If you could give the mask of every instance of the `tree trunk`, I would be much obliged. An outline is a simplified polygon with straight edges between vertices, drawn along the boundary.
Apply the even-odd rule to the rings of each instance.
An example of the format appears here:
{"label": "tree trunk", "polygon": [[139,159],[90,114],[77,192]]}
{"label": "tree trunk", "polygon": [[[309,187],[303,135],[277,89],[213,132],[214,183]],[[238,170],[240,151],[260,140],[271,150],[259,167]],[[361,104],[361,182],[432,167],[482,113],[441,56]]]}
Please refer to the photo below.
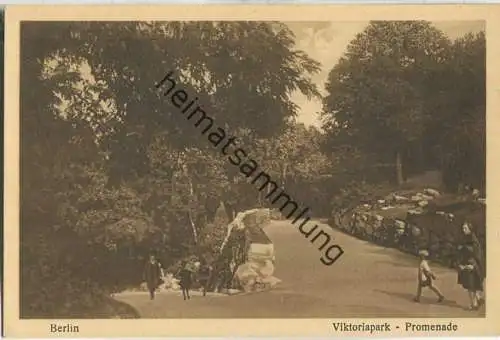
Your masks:
{"label": "tree trunk", "polygon": [[283,188],[285,187],[287,178],[287,165],[285,162],[282,167],[282,171],[281,178],[282,176],[281,184]]}
{"label": "tree trunk", "polygon": [[400,187],[404,182],[403,171],[403,166],[402,162],[401,153],[400,151],[397,151],[396,156],[396,171],[397,183]]}
{"label": "tree trunk", "polygon": [[221,201],[223,202],[225,208],[226,214],[230,222],[231,221],[233,220],[235,215],[234,212],[234,206],[226,200]]}
{"label": "tree trunk", "polygon": [[191,177],[186,168],[186,174],[188,179],[189,189],[188,217],[189,219],[193,234],[194,243],[198,245],[198,238],[196,225],[195,225],[192,212],[192,206],[195,198],[194,197],[194,189]]}

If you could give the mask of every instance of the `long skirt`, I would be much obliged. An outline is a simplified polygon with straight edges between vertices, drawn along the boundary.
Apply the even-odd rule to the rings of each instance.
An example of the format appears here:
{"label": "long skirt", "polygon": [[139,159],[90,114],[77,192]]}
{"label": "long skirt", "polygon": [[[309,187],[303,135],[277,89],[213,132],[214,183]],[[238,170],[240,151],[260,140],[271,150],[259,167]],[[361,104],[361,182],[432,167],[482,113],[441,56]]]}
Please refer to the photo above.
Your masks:
{"label": "long skirt", "polygon": [[458,274],[458,284],[462,285],[463,288],[469,291],[482,291],[483,289],[483,283],[480,277],[477,272],[478,271],[470,270],[460,270]]}

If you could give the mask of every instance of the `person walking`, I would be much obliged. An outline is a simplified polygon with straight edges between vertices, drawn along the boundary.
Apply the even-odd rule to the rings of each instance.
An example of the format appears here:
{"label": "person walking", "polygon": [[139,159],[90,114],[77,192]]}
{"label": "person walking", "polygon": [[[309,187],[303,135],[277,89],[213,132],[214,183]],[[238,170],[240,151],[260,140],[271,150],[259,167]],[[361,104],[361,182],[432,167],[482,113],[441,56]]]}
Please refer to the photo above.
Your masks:
{"label": "person walking", "polygon": [[415,302],[420,302],[421,292],[422,294],[422,288],[427,287],[433,291],[438,297],[438,302],[442,302],[444,300],[444,296],[433,282],[437,278],[431,270],[429,265],[427,261],[429,254],[427,250],[420,250],[419,253],[420,261],[418,269],[418,284],[416,297],[414,299]]}
{"label": "person walking", "polygon": [[155,292],[160,283],[162,271],[160,263],[157,260],[155,254],[151,253],[147,262],[144,269],[143,275],[143,279],[146,283],[148,290],[150,294],[150,300],[154,300],[155,296]]}
{"label": "person walking", "polygon": [[474,254],[474,250],[472,246],[466,246],[461,249],[460,258],[458,268],[458,282],[464,289],[468,291],[470,302],[469,310],[477,310],[479,307],[481,299],[479,293],[482,289],[482,277],[481,268],[476,259]]}
{"label": "person walking", "polygon": [[224,289],[228,291],[230,287],[231,283],[232,273],[229,261],[226,259],[221,259],[217,264],[217,269],[216,273],[217,277],[216,289],[218,293],[221,293]]}
{"label": "person walking", "polygon": [[[462,235],[458,249],[459,251],[459,263],[464,261],[464,256],[470,256],[474,257],[475,265],[477,268],[477,273],[479,276],[479,287],[476,293],[479,305],[483,305],[485,300],[484,295],[484,280],[486,276],[486,267],[485,262],[486,259],[484,255],[483,248],[477,237],[477,236],[473,229],[472,224],[468,221],[464,221],[461,231]],[[458,271],[461,271],[460,266]]]}
{"label": "person walking", "polygon": [[198,272],[198,280],[202,287],[203,292],[203,296],[206,296],[206,294],[208,286],[210,279],[212,269],[211,267],[205,259],[202,259],[200,268]]}
{"label": "person walking", "polygon": [[179,282],[183,295],[184,300],[188,299],[189,300],[190,299],[190,295],[189,290],[191,289],[192,281],[192,274],[191,270],[189,270],[187,262],[183,262],[181,266],[181,268],[178,275],[180,280],[180,282]]}

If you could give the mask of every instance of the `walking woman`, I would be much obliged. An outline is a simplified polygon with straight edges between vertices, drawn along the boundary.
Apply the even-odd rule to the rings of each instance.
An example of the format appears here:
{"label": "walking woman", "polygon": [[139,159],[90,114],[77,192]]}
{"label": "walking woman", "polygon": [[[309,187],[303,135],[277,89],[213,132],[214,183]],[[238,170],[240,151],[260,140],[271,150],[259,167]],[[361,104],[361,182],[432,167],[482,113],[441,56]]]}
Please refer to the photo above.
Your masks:
{"label": "walking woman", "polygon": [[[479,276],[477,285],[479,285],[476,294],[478,301],[479,306],[484,303],[484,279],[486,276],[486,270],[484,254],[482,246],[477,237],[474,231],[470,222],[465,221],[462,226],[461,231],[462,233],[461,242],[459,246],[459,263],[462,264],[465,260],[463,258],[468,256],[472,257],[474,261],[477,268],[477,273]],[[459,266],[459,282],[460,280],[460,276],[462,271]]]}
{"label": "walking woman", "polygon": [[468,291],[470,302],[469,310],[477,310],[481,302],[481,298],[478,292],[482,291],[482,274],[480,266],[475,257],[473,247],[469,246],[466,246],[461,249],[459,263],[458,267],[459,271],[458,276],[458,283],[462,285],[464,289]]}
{"label": "walking woman", "polygon": [[150,295],[150,299],[153,300],[155,296],[155,292],[160,283],[162,272],[161,266],[153,253],[151,253],[147,262],[144,269],[143,278],[146,282]]}

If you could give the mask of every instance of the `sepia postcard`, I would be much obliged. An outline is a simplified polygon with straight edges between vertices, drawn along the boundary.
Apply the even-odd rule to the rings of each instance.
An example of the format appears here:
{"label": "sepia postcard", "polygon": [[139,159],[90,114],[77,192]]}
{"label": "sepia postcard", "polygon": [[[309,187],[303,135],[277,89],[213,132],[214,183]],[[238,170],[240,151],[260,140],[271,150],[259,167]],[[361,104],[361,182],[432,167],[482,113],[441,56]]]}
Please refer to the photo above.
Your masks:
{"label": "sepia postcard", "polygon": [[4,330],[7,337],[325,336],[343,337],[474,336],[499,335],[500,277],[494,258],[498,258],[500,211],[499,155],[500,15],[499,5],[341,5],[250,5],[130,6],[5,6],[5,201]]}

